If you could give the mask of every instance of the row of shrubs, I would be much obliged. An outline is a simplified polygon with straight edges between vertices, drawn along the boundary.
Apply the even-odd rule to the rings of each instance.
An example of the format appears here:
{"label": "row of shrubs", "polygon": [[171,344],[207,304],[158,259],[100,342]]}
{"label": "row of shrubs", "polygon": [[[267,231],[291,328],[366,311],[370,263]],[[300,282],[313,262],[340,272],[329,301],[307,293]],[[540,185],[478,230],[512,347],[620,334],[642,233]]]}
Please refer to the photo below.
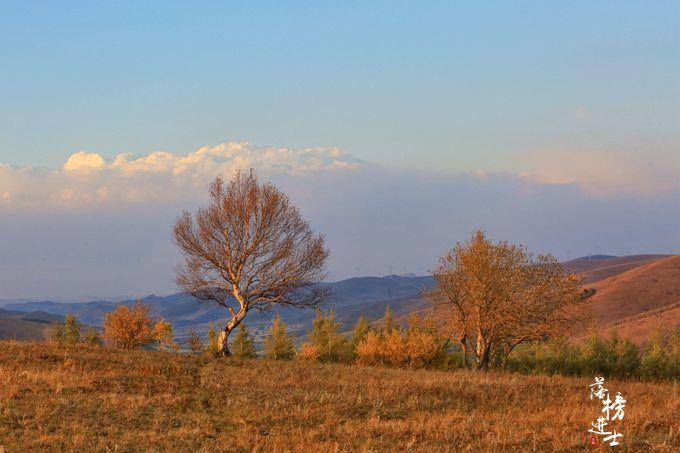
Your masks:
{"label": "row of shrubs", "polygon": [[620,338],[616,331],[612,331],[607,339],[596,333],[591,334],[577,344],[573,344],[563,339],[558,339],[548,342],[528,345],[512,353],[508,361],[508,369],[524,373],[556,374],[572,376],[592,376],[596,374],[622,378],[642,378],[656,380],[678,380],[680,376],[680,327],[676,326],[668,329],[658,329],[651,334],[641,349],[629,340]]}
{"label": "row of shrubs", "polygon": [[55,323],[52,329],[51,336],[53,340],[65,345],[86,344],[92,346],[103,346],[105,341],[110,347],[128,349],[156,346],[166,350],[178,350],[179,346],[175,343],[172,325],[162,318],[154,319],[150,314],[150,307],[139,301],[132,306],[121,306],[105,315],[103,322],[103,337],[98,330],[91,327],[86,329],[73,314],[67,314],[63,323]]}
{"label": "row of shrubs", "polygon": [[[257,350],[253,336],[243,322],[230,337],[230,352],[236,358],[254,358],[260,355],[277,360],[295,359],[322,362],[356,363],[366,365],[449,370],[465,367],[461,347],[449,340],[432,317],[411,316],[406,327],[396,325],[392,312],[388,307],[381,328],[373,327],[365,317],[361,316],[352,332],[344,332],[333,311],[326,312],[318,311],[310,330],[299,347],[279,315],[275,318],[264,339],[262,352]],[[529,344],[517,348],[504,363],[501,350],[493,359],[491,366],[528,374],[587,376],[602,374],[610,377],[676,380],[680,377],[680,327],[657,330],[649,337],[642,349],[627,339],[622,339],[613,331],[606,339],[594,332],[578,342],[560,338],[546,342]],[[174,340],[172,326],[163,319],[154,320],[150,315],[148,306],[138,303],[131,307],[123,306],[105,316],[103,327],[103,339],[96,329],[84,329],[74,316],[68,314],[65,323],[54,326],[53,339],[68,344],[85,343],[91,345],[107,345],[125,349],[154,346],[170,351],[177,351],[179,347]],[[207,345],[195,332],[190,332],[184,344],[185,349],[196,355],[215,356],[218,351],[218,329],[213,325],[208,334]]]}
{"label": "row of shrubs", "polygon": [[[356,363],[366,365],[449,370],[465,368],[461,347],[447,339],[433,318],[429,315],[423,319],[417,315],[410,317],[407,327],[399,327],[394,322],[392,313],[388,308],[382,328],[374,328],[362,315],[351,333],[344,333],[333,312],[318,312],[311,329],[297,349],[293,336],[288,333],[281,317],[276,317],[264,340],[262,355],[270,359],[287,360],[295,359],[322,362]],[[680,327],[656,330],[641,348],[629,340],[620,338],[614,330],[606,339],[594,331],[581,340],[576,342],[562,338],[540,343],[529,344],[514,350],[505,364],[500,350],[492,362],[492,367],[528,374],[540,374],[591,377],[596,374],[630,379],[677,380],[680,376]],[[258,356],[253,337],[245,325],[241,324],[230,340],[232,356],[243,358],[253,358]],[[217,350],[217,334],[214,326],[209,333],[208,344],[204,346],[197,334],[189,336],[190,349],[197,354],[214,354]]]}

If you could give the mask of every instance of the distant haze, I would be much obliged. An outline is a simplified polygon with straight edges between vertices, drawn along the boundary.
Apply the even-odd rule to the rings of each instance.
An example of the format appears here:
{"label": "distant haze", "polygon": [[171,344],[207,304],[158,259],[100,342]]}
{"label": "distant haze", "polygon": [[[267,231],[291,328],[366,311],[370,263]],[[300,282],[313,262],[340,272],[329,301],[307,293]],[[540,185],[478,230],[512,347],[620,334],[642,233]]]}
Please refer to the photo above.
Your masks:
{"label": "distant haze", "polygon": [[58,169],[0,166],[0,214],[4,222],[0,223],[0,298],[66,298],[131,296],[174,292],[173,269],[180,260],[169,235],[174,221],[183,208],[194,209],[206,200],[208,182],[218,174],[229,177],[236,168],[256,168],[264,180],[270,180],[286,191],[317,230],[326,234],[332,253],[329,279],[334,280],[357,275],[426,274],[446,250],[478,228],[483,228],[495,239],[505,239],[526,245],[538,253],[553,253],[563,260],[589,254],[677,253],[680,242],[680,189],[672,184],[649,191],[621,191],[610,181],[611,191],[593,191],[590,184],[576,180],[549,183],[538,173],[489,172],[485,173],[446,172],[400,169],[364,161],[336,148],[296,149],[259,147],[242,143],[228,143],[178,155],[164,152],[138,156],[126,154],[108,160],[95,153],[78,153],[65,160],[65,165]]}

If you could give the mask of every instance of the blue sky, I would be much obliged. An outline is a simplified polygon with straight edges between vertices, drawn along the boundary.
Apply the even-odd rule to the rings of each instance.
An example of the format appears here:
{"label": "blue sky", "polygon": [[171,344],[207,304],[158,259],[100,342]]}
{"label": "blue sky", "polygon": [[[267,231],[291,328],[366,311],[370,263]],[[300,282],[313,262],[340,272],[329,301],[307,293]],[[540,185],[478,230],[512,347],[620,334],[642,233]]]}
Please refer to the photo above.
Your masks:
{"label": "blue sky", "polygon": [[4,62],[0,77],[0,163],[59,167],[71,153],[83,149],[111,157],[122,151],[145,153],[160,149],[181,153],[231,140],[290,147],[337,146],[365,159],[407,167],[459,169],[516,169],[514,154],[553,145],[612,147],[657,144],[665,151],[679,140],[677,113],[680,89],[680,6],[675,2],[426,2],[390,2],[300,2],[4,2],[0,19],[0,52]]}
{"label": "blue sky", "polygon": [[521,243],[539,253],[552,253],[562,260],[588,254],[680,253],[680,25],[680,3],[615,1],[523,2],[145,2],[10,2],[0,5],[0,257],[0,297],[66,298],[132,296],[175,291],[172,271],[179,258],[169,236],[176,214],[204,202],[208,180],[250,166],[285,190],[317,229],[327,235],[331,253],[330,279],[394,272],[426,273],[447,250],[479,227],[495,238]]}

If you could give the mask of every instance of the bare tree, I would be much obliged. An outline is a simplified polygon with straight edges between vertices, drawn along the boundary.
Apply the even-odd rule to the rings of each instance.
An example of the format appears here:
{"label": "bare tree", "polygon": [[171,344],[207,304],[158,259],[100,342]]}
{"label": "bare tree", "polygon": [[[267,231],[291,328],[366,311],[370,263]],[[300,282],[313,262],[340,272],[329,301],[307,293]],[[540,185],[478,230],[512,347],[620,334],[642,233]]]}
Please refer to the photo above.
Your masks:
{"label": "bare tree", "polygon": [[328,295],[326,288],[319,284],[325,276],[325,263],[329,255],[322,235],[315,235],[310,226],[285,194],[269,183],[260,183],[254,171],[246,173],[238,172],[227,186],[219,176],[210,186],[210,201],[208,206],[197,211],[194,217],[186,210],[176,222],[173,231],[175,241],[186,260],[177,270],[176,282],[187,292],[198,299],[212,301],[226,308],[229,318],[218,339],[220,355],[229,355],[228,336],[243,320],[250,310],[266,310],[276,305],[299,307],[315,307],[325,301]]}
{"label": "bare tree", "polygon": [[471,354],[475,360],[476,369],[487,369],[493,354],[499,352],[505,361],[512,350],[521,343],[545,340],[567,332],[576,322],[581,320],[586,305],[582,303],[590,294],[580,289],[580,279],[568,273],[551,255],[541,255],[536,258],[523,247],[501,242],[495,244],[486,238],[483,232],[477,231],[467,243],[458,245],[442,258],[434,274],[436,281],[435,288],[425,293],[437,307],[445,310],[454,339],[461,345],[466,365]]}

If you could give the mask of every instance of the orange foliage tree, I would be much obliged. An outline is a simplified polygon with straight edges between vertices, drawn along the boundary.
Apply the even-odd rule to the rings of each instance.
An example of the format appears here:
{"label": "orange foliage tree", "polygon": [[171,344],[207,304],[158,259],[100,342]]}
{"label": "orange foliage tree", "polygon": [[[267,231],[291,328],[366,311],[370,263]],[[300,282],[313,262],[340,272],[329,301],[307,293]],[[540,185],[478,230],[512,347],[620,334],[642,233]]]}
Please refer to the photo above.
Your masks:
{"label": "orange foliage tree", "polygon": [[427,294],[439,309],[444,307],[454,339],[460,343],[466,365],[469,354],[474,360],[475,369],[484,370],[489,367],[492,357],[498,353],[505,362],[511,351],[521,343],[543,341],[566,333],[578,321],[583,320],[582,311],[585,307],[582,303],[590,294],[580,289],[580,279],[570,273],[551,255],[534,256],[523,247],[504,242],[492,243],[481,231],[477,231],[467,243],[458,245],[442,258],[434,274],[436,281],[435,288]]}
{"label": "orange foliage tree", "polygon": [[103,325],[105,339],[111,346],[124,349],[132,349],[153,344],[159,344],[165,348],[174,348],[172,325],[163,319],[154,320],[150,314],[150,307],[138,300],[132,307],[123,305],[105,315]]}

